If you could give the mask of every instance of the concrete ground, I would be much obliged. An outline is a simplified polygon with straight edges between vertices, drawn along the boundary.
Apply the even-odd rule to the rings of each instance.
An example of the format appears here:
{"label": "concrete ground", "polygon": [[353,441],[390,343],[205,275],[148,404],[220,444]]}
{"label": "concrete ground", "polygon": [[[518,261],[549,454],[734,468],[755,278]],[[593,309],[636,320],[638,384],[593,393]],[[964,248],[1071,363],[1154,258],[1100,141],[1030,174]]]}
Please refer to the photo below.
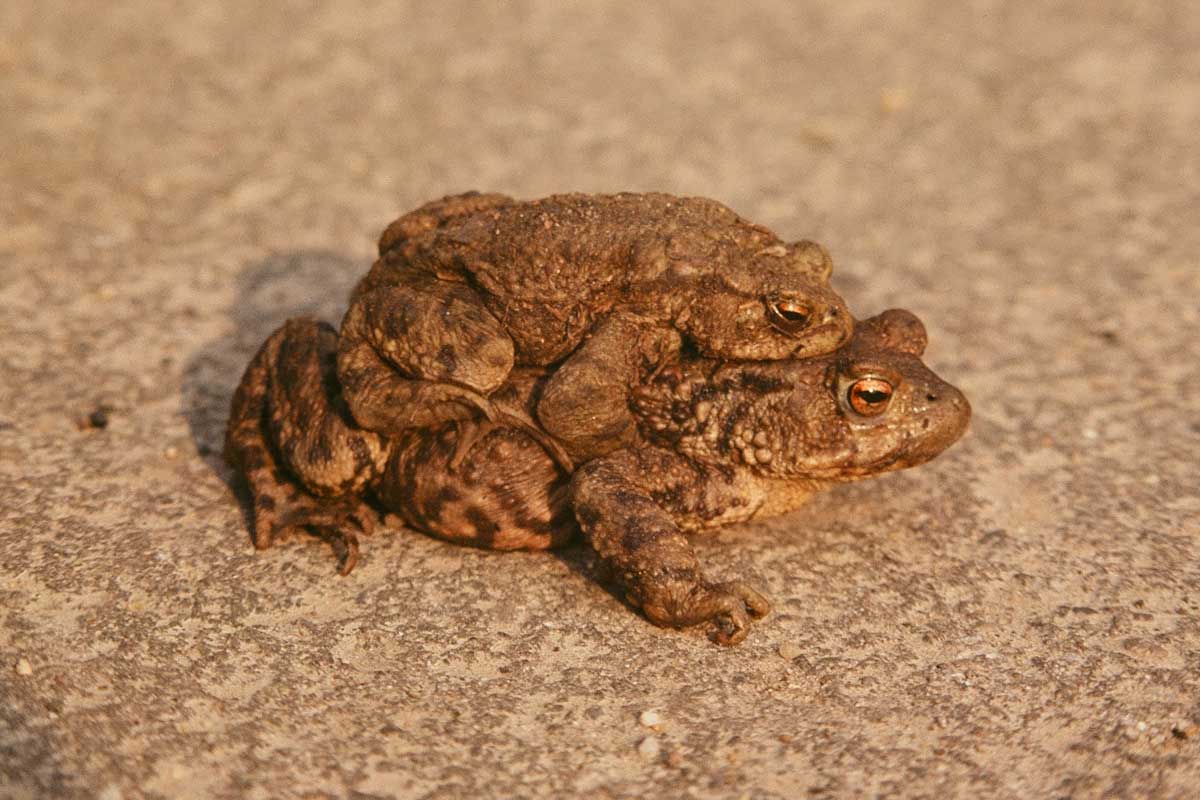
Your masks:
{"label": "concrete ground", "polygon": [[[1200,780],[1200,404],[1200,16],[1193,3],[891,3],[503,3],[56,3],[10,0],[0,10],[0,797],[223,797],[1192,797]],[[725,530],[698,545],[713,576],[744,576],[772,596],[777,608],[736,650],[646,624],[592,578],[583,554],[495,554],[457,548],[402,529],[371,538],[357,571],[339,579],[328,549],[306,542],[256,554],[218,454],[229,396],[246,360],[276,322],[304,311],[337,320],[348,287],[370,264],[375,236],[394,215],[432,197],[473,187],[532,197],[560,190],[655,189],[712,196],[789,237],[816,237],[835,255],[835,283],[861,316],[898,304],[918,312],[931,329],[930,365],[966,391],[977,412],[968,438],[926,467],[838,489],[787,518]]]}

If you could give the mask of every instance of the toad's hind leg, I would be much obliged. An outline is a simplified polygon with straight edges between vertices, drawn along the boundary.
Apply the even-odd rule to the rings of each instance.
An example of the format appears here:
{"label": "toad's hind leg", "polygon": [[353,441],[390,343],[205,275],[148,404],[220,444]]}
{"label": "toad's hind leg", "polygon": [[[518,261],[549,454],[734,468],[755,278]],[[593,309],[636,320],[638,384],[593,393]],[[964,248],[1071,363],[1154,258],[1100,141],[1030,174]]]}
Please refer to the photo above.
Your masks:
{"label": "toad's hind leg", "polygon": [[397,440],[378,491],[385,506],[396,510],[408,525],[454,543],[501,550],[554,548],[569,541],[577,531],[567,495],[567,473],[537,441],[520,428],[484,421],[472,432],[469,444],[459,442],[466,430],[451,424],[434,430],[410,432]]}
{"label": "toad's hind leg", "polygon": [[334,377],[336,334],[330,326],[307,319],[291,320],[271,335],[250,363],[234,396],[224,451],[225,459],[247,483],[251,496],[252,537],[257,548],[264,550],[283,537],[302,530],[330,542],[339,558],[343,574],[352,569],[358,557],[357,533],[371,533],[377,515],[362,497],[387,461],[387,443],[372,432],[355,429],[341,400]]}
{"label": "toad's hind leg", "polygon": [[449,421],[483,417],[492,419],[496,414],[487,396],[505,381],[514,363],[513,342],[497,319],[485,307],[482,300],[470,286],[450,280],[443,281],[406,270],[403,283],[368,286],[356,292],[341,326],[337,368],[338,378],[354,420],[364,428],[393,436],[410,429],[430,427]]}

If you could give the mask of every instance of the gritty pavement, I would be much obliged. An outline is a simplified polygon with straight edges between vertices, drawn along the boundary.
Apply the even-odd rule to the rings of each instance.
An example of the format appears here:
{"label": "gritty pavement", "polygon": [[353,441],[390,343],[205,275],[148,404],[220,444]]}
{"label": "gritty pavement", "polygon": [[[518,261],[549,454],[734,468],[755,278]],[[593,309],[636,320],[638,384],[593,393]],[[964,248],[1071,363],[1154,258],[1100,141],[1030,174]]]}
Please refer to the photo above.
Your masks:
{"label": "gritty pavement", "polygon": [[[9,0],[0,18],[0,798],[752,797],[1193,797],[1200,779],[1200,406],[1200,14],[1190,2],[747,3],[74,3]],[[736,650],[649,625],[594,579],[584,553],[500,554],[461,549],[400,528],[377,533],[352,576],[338,578],[329,549],[307,541],[256,554],[219,450],[230,393],[254,348],[285,317],[309,312],[336,321],[386,222],[434,196],[475,188],[532,198],[556,191],[662,190],[715,197],[789,238],[815,237],[835,256],[835,284],[861,317],[898,305],[922,315],[930,331],[929,365],[967,392],[976,412],[969,436],[929,466],[833,490],[796,514],[707,536],[698,547],[713,577],[745,577],[777,606]]]}

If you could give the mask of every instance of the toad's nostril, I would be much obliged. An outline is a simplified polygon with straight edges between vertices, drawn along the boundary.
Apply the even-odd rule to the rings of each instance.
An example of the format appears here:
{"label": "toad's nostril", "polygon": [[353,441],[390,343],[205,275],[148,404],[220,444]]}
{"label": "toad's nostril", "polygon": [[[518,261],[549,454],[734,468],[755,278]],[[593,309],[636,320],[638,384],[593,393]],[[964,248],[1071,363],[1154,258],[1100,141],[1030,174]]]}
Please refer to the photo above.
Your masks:
{"label": "toad's nostril", "polygon": [[935,393],[929,392],[926,396],[927,401],[931,402],[935,402],[938,400],[938,396]]}

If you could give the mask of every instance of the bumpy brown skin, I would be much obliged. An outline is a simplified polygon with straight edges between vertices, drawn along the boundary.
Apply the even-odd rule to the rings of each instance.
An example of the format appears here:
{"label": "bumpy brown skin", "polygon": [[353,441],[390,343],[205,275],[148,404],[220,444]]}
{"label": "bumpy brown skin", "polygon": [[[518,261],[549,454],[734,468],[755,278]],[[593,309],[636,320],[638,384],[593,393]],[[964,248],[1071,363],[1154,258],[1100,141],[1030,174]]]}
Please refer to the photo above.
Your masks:
{"label": "bumpy brown skin", "polygon": [[[536,417],[545,430],[565,443],[575,459],[582,460],[618,447],[635,427],[625,403],[628,358],[608,358],[622,349],[604,346],[574,353],[590,331],[590,344],[625,336],[631,348],[641,340],[654,340],[660,360],[670,360],[683,339],[711,357],[766,360],[815,356],[833,351],[848,339],[854,323],[843,302],[827,285],[832,266],[826,251],[811,242],[785,243],[767,229],[747,222],[716,201],[659,194],[560,195],[522,203],[502,195],[469,194],[439,199],[396,220],[381,236],[379,259],[357,287],[340,331],[339,376],[354,418],[363,426],[391,435],[412,427],[492,413],[487,397],[503,383],[514,364],[547,365],[568,359],[549,381]],[[625,322],[610,324],[612,313],[626,314]],[[616,424],[627,436],[612,436]]]}
{"label": "bumpy brown skin", "polygon": [[[309,411],[337,408],[326,332],[310,321],[293,322],[274,335],[247,371],[235,401],[227,448],[231,463],[247,474],[255,497],[302,498],[288,514],[295,521],[313,513],[315,532],[333,540],[326,508],[347,509],[367,491],[415,527],[458,543],[505,549],[554,547],[572,538],[575,522],[634,604],[658,625],[683,627],[712,621],[717,642],[734,645],[745,637],[752,618],[765,614],[770,606],[759,593],[739,582],[713,583],[705,578],[685,533],[794,509],[823,486],[924,463],[958,439],[967,426],[971,410],[962,394],[928,370],[918,358],[926,345],[923,325],[907,311],[890,311],[861,323],[851,344],[823,358],[757,363],[724,363],[694,357],[644,378],[632,391],[631,408],[640,425],[636,441],[612,454],[592,460],[570,476],[522,427],[490,422],[407,431],[395,438],[379,440],[387,464],[370,461],[370,486],[347,480],[345,470],[324,471],[336,460],[313,460],[325,447],[298,447],[276,438],[281,434],[309,437],[324,429],[345,437],[344,418],[300,429],[271,421],[296,411],[295,396],[323,392],[334,400],[314,402]],[[516,419],[529,414],[546,379],[540,372],[518,370],[494,397]],[[288,463],[301,484],[316,492],[339,486],[342,492],[320,503],[292,487],[279,468],[261,469],[278,452],[296,453]],[[867,409],[855,406],[850,397],[864,383],[874,388],[886,383],[891,399]],[[272,359],[299,358],[300,364],[270,364]],[[290,387],[277,383],[283,373],[298,381]],[[319,338],[321,347],[302,344]]]}

